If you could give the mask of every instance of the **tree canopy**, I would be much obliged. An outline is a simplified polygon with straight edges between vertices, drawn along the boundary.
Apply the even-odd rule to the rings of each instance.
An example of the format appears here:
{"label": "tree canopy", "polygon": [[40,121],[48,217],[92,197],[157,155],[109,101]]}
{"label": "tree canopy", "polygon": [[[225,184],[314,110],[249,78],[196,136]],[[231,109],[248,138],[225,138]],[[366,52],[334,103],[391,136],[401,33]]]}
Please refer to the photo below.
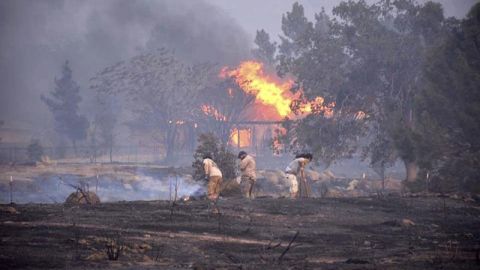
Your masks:
{"label": "tree canopy", "polygon": [[50,92],[50,96],[41,96],[42,101],[46,104],[52,113],[55,120],[55,130],[60,134],[66,136],[73,144],[76,150],[76,142],[85,139],[89,125],[88,121],[86,117],[78,113],[80,103],[82,99],[80,95],[80,88],[77,83],[73,80],[73,73],[67,60],[62,67],[62,74],[60,78],[55,80],[55,89]]}
{"label": "tree canopy", "polygon": [[[303,6],[297,3],[282,18],[282,34],[275,61],[279,75],[293,75],[296,79],[292,91],[302,90],[303,98],[312,99],[322,96],[326,102],[335,102],[334,116],[327,116],[320,111],[289,123],[284,138],[289,137],[291,147],[311,149],[326,165],[349,156],[360,150],[376,171],[383,177],[386,168],[399,159],[405,163],[407,181],[413,181],[425,178],[427,174],[439,175],[450,164],[455,164],[454,160],[463,160],[471,170],[478,160],[476,147],[478,130],[479,52],[479,5],[474,6],[466,19],[445,18],[441,4],[430,2],[420,4],[412,0],[383,0],[370,5],[363,1],[344,1],[333,9],[333,17],[329,17],[323,9],[315,15],[315,21],[311,22],[305,17]],[[469,157],[459,158],[460,153]]]}

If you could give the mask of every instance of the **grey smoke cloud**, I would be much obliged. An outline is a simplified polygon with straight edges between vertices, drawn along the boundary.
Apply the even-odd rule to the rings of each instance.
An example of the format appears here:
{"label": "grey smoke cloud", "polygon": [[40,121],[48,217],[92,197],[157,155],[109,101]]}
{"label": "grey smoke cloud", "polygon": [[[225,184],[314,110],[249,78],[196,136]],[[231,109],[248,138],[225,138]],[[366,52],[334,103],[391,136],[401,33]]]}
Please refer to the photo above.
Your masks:
{"label": "grey smoke cloud", "polygon": [[126,59],[142,51],[163,46],[173,49],[178,56],[188,62],[209,61],[224,64],[232,64],[248,56],[250,45],[247,35],[234,21],[218,8],[201,0],[190,1],[148,0],[105,0],[101,1],[91,0],[80,1],[72,0],[2,0],[0,4],[0,119],[6,120],[6,124],[36,129],[51,125],[51,115],[38,97],[52,90],[54,77],[60,75],[60,68],[65,59],[69,59],[76,79],[81,86],[84,94],[88,92],[88,79],[103,68],[118,61]]}
{"label": "grey smoke cloud", "polygon": [[[177,55],[187,61],[209,61],[224,64],[231,64],[248,57],[256,29],[265,28],[274,39],[280,32],[281,15],[290,9],[295,0],[174,0],[5,0],[0,0],[0,120],[6,120],[6,126],[19,126],[31,129],[34,137],[41,135],[52,123],[51,115],[38,97],[52,89],[54,76],[60,75],[60,66],[68,58],[74,71],[75,79],[81,84],[83,93],[87,93],[88,79],[101,69],[120,60],[126,59],[144,50],[153,49],[164,46],[174,49]],[[463,17],[476,0],[436,0],[444,5],[446,16]],[[310,18],[323,7],[329,12],[341,0],[299,0],[305,7],[306,14]],[[88,94],[83,103],[84,109],[88,102]]]}

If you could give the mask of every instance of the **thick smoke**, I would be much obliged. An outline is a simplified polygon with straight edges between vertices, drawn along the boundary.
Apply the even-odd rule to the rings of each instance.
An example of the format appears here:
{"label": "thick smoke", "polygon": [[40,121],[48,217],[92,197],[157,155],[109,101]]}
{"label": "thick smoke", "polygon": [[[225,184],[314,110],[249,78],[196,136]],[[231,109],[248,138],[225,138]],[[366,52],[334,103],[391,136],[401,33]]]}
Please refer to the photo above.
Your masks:
{"label": "thick smoke", "polygon": [[[165,46],[175,51],[178,56],[187,61],[208,61],[223,64],[232,64],[247,57],[251,46],[252,36],[258,28],[265,28],[276,41],[280,30],[281,15],[290,9],[294,0],[283,1],[271,0],[258,1],[254,0],[233,1],[219,0],[84,0],[0,0],[0,120],[6,120],[5,126],[27,128],[33,137],[42,137],[52,133],[52,118],[45,105],[40,101],[39,96],[52,90],[54,76],[60,75],[60,68],[65,59],[69,59],[74,72],[75,79],[80,83],[84,96],[83,111],[89,111],[87,107],[89,102],[88,79],[101,69],[118,61],[123,60],[143,51]],[[463,17],[476,0],[436,0],[443,4],[447,16]],[[299,0],[306,8],[307,16],[313,20],[313,13],[319,11],[324,6],[328,13],[341,0]],[[249,37],[237,24],[234,18],[250,33]],[[376,0],[368,0],[369,4]]]}
{"label": "thick smoke", "polygon": [[174,50],[179,57],[188,62],[207,61],[223,64],[233,64],[248,56],[250,45],[248,37],[240,27],[220,10],[200,0],[191,1],[107,0],[102,1],[90,0],[85,1],[67,0],[2,0],[0,6],[0,119],[5,121],[7,126],[23,127],[31,130],[33,136],[42,137],[52,124],[51,116],[46,107],[38,97],[52,90],[54,77],[59,76],[62,63],[69,58],[74,73],[74,77],[81,85],[84,98],[83,106],[89,103],[88,79],[103,68],[118,61],[126,59],[146,50],[154,49],[164,46]]}

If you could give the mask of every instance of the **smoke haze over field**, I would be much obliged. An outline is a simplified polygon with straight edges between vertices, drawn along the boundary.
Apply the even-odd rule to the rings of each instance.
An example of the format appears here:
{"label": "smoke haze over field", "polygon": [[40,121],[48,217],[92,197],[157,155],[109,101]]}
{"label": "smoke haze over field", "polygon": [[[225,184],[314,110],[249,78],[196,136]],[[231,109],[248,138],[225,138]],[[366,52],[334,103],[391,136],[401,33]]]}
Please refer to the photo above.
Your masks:
{"label": "smoke haze over field", "polygon": [[[130,1],[126,0],[104,1],[51,0],[47,1],[0,1],[0,119],[5,120],[7,126],[29,128],[37,128],[51,125],[51,116],[46,107],[40,100],[39,96],[53,90],[55,77],[60,75],[60,67],[65,60],[69,58],[74,74],[74,79],[81,85],[81,95],[88,94],[88,79],[105,67],[149,49],[154,49],[164,46],[173,50],[177,56],[187,61],[209,61],[223,64],[234,63],[248,56],[249,48],[248,39],[242,29],[219,9],[202,1]],[[84,98],[81,107],[88,107],[88,97]]]}
{"label": "smoke haze over field", "polygon": [[[40,94],[45,94],[53,89],[55,76],[59,76],[62,63],[69,58],[74,74],[74,78],[80,85],[84,100],[81,104],[83,111],[87,111],[89,99],[88,79],[105,67],[118,61],[127,59],[143,51],[164,46],[175,50],[176,55],[184,60],[192,62],[207,61],[223,64],[232,64],[248,57],[256,30],[265,28],[275,40],[280,32],[281,15],[291,9],[294,0],[279,1],[275,0],[260,1],[192,0],[175,1],[161,0],[156,1],[140,0],[136,1],[120,0],[101,1],[49,0],[40,1],[18,0],[2,0],[0,4],[0,120],[6,120],[6,126],[22,127],[36,131],[33,136],[43,135],[43,127],[52,127],[52,116],[39,98]],[[475,0],[439,0],[443,5],[447,16],[462,17],[473,4]],[[311,18],[324,7],[329,14],[332,8],[341,1],[335,0],[322,1],[304,0],[299,2],[305,6],[306,15]]]}

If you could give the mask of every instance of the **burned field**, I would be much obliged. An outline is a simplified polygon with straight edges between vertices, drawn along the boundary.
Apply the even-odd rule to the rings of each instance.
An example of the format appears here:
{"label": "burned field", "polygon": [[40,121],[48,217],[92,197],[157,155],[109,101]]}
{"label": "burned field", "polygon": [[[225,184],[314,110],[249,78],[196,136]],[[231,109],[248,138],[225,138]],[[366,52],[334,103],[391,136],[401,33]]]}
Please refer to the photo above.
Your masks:
{"label": "burned field", "polygon": [[308,199],[293,201],[288,199],[259,198],[251,201],[237,198],[225,198],[218,202],[218,213],[204,200],[178,202],[172,205],[169,201],[148,201],[104,203],[93,206],[80,206],[68,207],[62,204],[29,204],[9,206],[3,204],[1,215],[1,228],[0,263],[7,268],[79,268],[146,269],[154,268],[197,269],[263,269],[267,268],[302,269],[479,269],[480,223],[480,208],[478,204],[457,199],[433,197],[366,197],[362,198],[334,198]]}

